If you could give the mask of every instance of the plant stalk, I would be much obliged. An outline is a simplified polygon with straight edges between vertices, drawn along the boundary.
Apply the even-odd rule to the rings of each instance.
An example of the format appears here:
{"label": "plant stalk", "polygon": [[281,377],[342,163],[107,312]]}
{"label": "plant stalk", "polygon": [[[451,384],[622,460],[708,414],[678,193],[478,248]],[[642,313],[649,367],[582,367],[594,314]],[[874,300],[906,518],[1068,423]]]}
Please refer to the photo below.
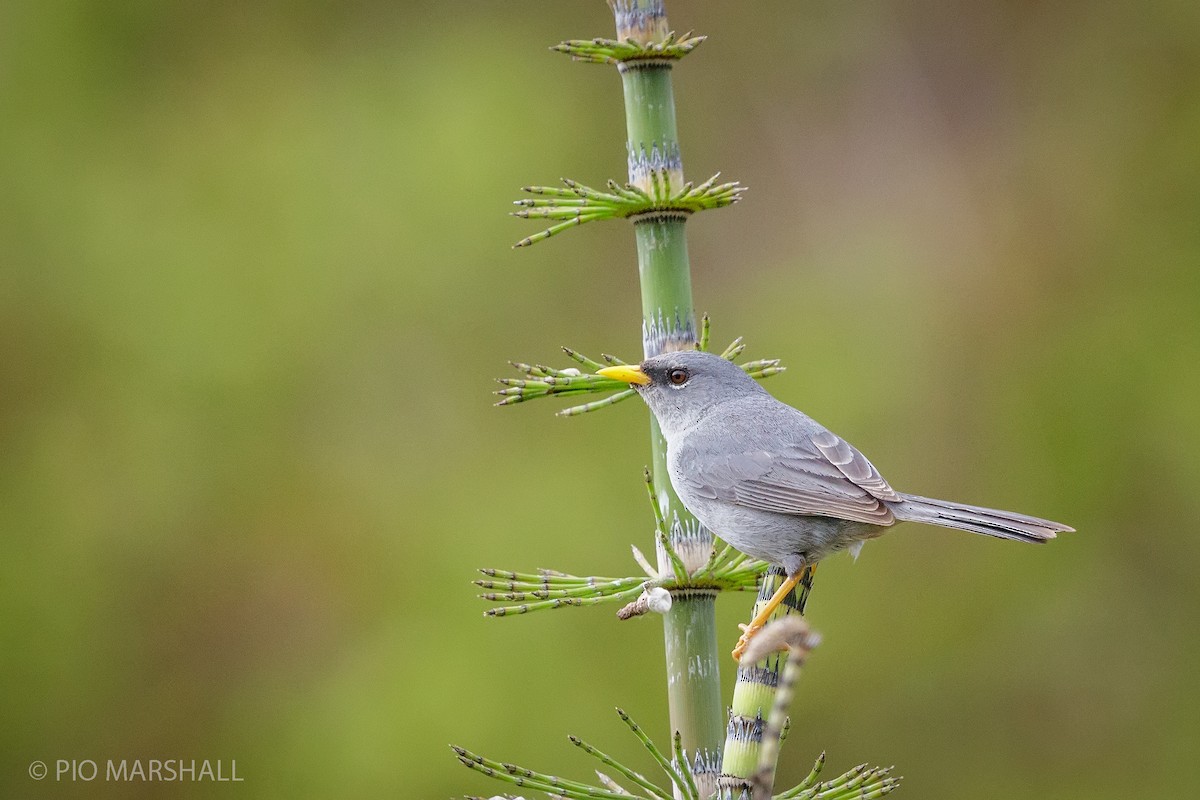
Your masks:
{"label": "plant stalk", "polygon": [[[719,781],[718,800],[748,800],[755,795],[755,776],[763,765],[764,724],[774,706],[787,656],[778,651],[754,663],[744,657],[738,667]],[[811,582],[811,571],[808,580],[801,583],[793,593],[788,595],[768,620],[767,625],[793,614],[802,614]],[[782,568],[772,567],[763,578],[758,598],[752,613],[756,615],[778,588],[785,578]],[[773,776],[778,748],[768,755],[770,771]]]}
{"label": "plant stalk", "polygon": [[[670,726],[681,733],[683,750],[694,772],[700,798],[709,798],[715,791],[725,724],[721,699],[714,592],[676,592],[670,611],[664,617]],[[667,351],[693,348],[697,339],[685,229],[685,215],[651,215],[634,220],[642,299],[644,356],[649,357]],[[630,183],[649,192],[655,176],[667,178],[673,191],[684,185],[676,122],[670,60],[623,62],[620,67],[625,99]],[[700,568],[708,559],[713,538],[683,507],[670,485],[666,469],[666,444],[656,422],[651,418],[652,466],[659,506],[668,522],[671,545],[683,558],[689,571]],[[669,31],[663,0],[609,0],[616,20],[617,40],[663,41]],[[658,547],[660,573],[671,569],[662,548]]]}

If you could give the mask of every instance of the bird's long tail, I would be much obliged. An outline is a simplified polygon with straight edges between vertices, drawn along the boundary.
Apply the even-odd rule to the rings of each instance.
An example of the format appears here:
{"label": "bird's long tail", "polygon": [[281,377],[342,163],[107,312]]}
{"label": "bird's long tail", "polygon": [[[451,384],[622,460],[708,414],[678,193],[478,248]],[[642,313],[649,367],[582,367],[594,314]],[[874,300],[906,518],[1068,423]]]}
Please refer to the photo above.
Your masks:
{"label": "bird's long tail", "polygon": [[912,521],[958,529],[1005,539],[1035,543],[1043,543],[1056,537],[1058,532],[1072,532],[1073,528],[1056,522],[1007,511],[978,507],[936,499],[904,494],[900,503],[887,503],[897,520]]}

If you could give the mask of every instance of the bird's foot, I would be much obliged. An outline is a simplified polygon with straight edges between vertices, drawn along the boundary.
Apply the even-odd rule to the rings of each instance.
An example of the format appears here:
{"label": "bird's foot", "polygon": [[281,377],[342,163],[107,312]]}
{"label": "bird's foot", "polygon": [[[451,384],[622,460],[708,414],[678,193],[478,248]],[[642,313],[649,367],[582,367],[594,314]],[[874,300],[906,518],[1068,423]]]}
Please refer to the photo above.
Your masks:
{"label": "bird's foot", "polygon": [[733,651],[732,655],[735,661],[740,661],[753,637],[765,626],[775,611],[787,596],[801,581],[805,575],[811,576],[813,567],[793,573],[788,576],[764,603],[761,598],[757,605],[761,607],[748,625],[740,625],[743,633]]}
{"label": "bird's foot", "polygon": [[763,626],[750,624],[739,624],[739,627],[743,632],[732,652],[732,656],[735,661],[740,662],[742,656],[753,637],[761,630]]}
{"label": "bird's foot", "polygon": [[[743,632],[736,645],[732,653],[734,660],[739,662],[752,638],[766,626],[756,626],[743,623],[739,623],[738,626]],[[781,644],[778,649],[783,653],[789,650],[788,644]]]}

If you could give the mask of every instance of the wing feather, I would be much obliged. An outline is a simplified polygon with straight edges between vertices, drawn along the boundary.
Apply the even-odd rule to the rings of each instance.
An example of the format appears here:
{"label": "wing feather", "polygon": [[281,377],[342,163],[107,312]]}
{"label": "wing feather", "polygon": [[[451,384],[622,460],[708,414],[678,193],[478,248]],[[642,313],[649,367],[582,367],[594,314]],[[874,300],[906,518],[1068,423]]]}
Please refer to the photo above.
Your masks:
{"label": "wing feather", "polygon": [[900,497],[890,486],[870,461],[846,441],[829,431],[823,431],[811,437],[812,441],[830,463],[837,467],[847,478],[880,500],[899,501]]}
{"label": "wing feather", "polygon": [[680,477],[690,489],[705,498],[722,500],[749,508],[783,514],[825,516],[885,526],[895,523],[894,517],[884,501],[899,501],[900,497],[866,458],[844,440],[825,430],[809,436],[806,432],[773,452],[765,450],[715,454],[692,451],[682,455]]}

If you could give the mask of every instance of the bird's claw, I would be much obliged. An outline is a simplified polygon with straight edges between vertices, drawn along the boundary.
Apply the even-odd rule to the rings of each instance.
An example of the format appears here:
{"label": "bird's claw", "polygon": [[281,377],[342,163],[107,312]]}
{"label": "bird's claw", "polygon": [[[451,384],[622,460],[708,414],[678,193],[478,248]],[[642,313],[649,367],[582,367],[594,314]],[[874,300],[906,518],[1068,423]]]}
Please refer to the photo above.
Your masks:
{"label": "bird's claw", "polygon": [[741,658],[754,635],[763,627],[745,624],[739,624],[738,626],[743,632],[732,652],[732,657],[736,662],[740,662]]}

